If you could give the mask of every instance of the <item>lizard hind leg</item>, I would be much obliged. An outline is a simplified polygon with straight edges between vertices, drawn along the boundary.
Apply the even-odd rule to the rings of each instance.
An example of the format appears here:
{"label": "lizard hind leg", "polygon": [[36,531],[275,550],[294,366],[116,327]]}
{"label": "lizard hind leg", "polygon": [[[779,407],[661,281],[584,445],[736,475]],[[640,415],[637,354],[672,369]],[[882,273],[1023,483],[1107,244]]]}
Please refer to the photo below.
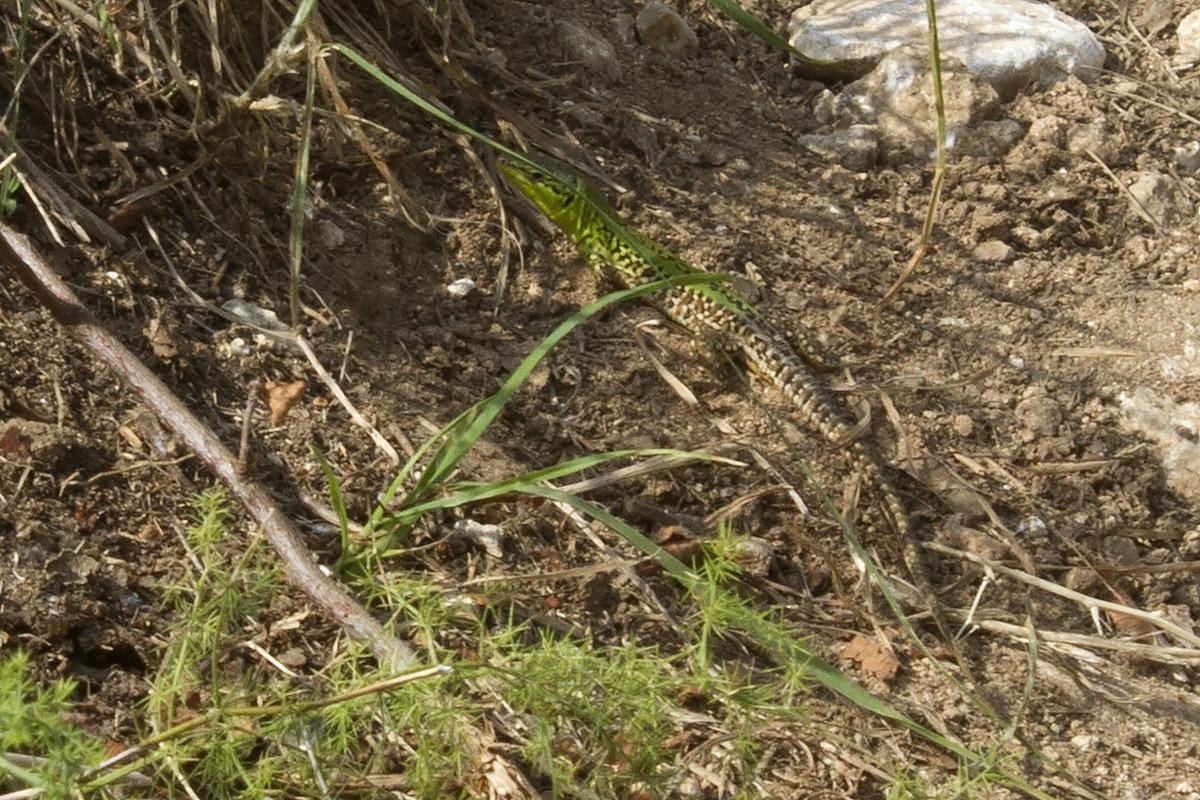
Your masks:
{"label": "lizard hind leg", "polygon": [[796,327],[788,330],[784,337],[792,347],[796,354],[809,366],[823,372],[832,372],[840,368],[840,360],[819,339],[816,334],[804,328]]}

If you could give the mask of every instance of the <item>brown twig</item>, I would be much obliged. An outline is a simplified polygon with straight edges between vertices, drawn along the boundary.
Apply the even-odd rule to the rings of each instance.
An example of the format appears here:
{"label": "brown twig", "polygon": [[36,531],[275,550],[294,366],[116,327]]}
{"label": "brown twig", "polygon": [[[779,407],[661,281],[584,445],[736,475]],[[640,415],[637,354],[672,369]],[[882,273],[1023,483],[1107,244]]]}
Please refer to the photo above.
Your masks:
{"label": "brown twig", "polygon": [[238,474],[234,457],[209,428],[201,423],[172,391],[114,336],[98,323],[24,236],[0,222],[0,261],[8,265],[35,297],[66,330],[112,370],[171,431],[186,443],[241,503],[279,555],[287,578],[354,638],[368,644],[379,660],[390,668],[400,668],[413,662],[414,655],[410,648],[391,634],[337,583],[324,574],[301,543],[296,527],[261,487]]}
{"label": "brown twig", "polygon": [[262,391],[262,380],[257,378],[252,380],[248,390],[247,402],[244,408],[238,454],[236,460],[236,471],[238,475],[245,476],[247,469],[249,442],[251,433],[253,412],[259,395]]}

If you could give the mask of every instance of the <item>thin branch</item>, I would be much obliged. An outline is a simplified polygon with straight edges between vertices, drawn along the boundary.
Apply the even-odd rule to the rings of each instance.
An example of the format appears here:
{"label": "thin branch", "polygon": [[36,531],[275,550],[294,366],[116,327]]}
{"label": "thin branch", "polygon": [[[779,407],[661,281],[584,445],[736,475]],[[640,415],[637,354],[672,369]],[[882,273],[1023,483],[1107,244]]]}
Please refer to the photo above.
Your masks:
{"label": "thin branch", "polygon": [[922,546],[935,552],[970,561],[993,571],[1058,596],[1078,603],[1091,611],[1101,610],[1123,614],[1149,623],[1163,632],[1195,647],[1200,647],[1200,637],[1160,615],[1130,606],[1095,598],[1025,572],[1007,567],[995,561],[973,553],[953,548],[934,542],[927,542]]}
{"label": "thin branch", "polygon": [[90,314],[52,268],[33,247],[28,239],[0,222],[0,261],[7,264],[51,315],[129,387],[154,414],[198,456],[242,504],[251,518],[263,528],[266,537],[278,554],[288,579],[356,639],[368,644],[382,664],[398,669],[413,662],[414,655],[410,648],[389,632],[342,587],[323,573],[308,550],[300,542],[298,530],[262,487],[239,476],[233,455],[207,426],[203,425],[171,390]]}

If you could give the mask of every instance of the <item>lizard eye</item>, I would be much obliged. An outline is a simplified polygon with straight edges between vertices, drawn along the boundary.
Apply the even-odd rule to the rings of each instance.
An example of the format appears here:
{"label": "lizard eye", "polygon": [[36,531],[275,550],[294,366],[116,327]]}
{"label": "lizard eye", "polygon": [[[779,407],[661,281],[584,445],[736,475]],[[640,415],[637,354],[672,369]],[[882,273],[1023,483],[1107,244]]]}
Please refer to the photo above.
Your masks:
{"label": "lizard eye", "polygon": [[565,209],[573,203],[575,199],[575,194],[569,194],[564,197],[561,202],[561,208]]}

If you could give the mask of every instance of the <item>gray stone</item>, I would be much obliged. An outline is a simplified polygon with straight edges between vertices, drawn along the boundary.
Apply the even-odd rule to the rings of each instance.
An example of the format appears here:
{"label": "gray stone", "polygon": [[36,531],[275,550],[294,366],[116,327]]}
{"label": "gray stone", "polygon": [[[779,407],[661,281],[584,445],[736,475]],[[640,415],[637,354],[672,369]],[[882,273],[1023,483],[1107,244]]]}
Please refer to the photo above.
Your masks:
{"label": "gray stone", "polygon": [[673,8],[657,0],[650,0],[639,14],[636,21],[638,35],[645,44],[669,56],[675,57],[690,56],[698,50],[698,39],[689,25]]}
{"label": "gray stone", "polygon": [[[988,81],[1003,97],[1010,98],[1027,85],[1048,86],[1074,73],[1085,80],[1093,78],[1105,61],[1105,49],[1085,25],[1045,4],[1022,0],[946,0],[937,7],[941,56],[960,59],[975,74]],[[905,44],[925,44],[928,28],[923,4],[905,0],[817,0],[793,13],[789,26],[789,43],[810,58],[832,60],[851,74],[863,75],[886,54]]]}
{"label": "gray stone", "polygon": [[1116,160],[1124,143],[1122,135],[1108,120],[1100,119],[1070,127],[1066,136],[1066,145],[1068,152],[1085,155],[1089,150],[1107,164]]}
{"label": "gray stone", "polygon": [[1025,136],[1026,128],[1022,123],[1011,119],[985,120],[956,136],[951,148],[957,155],[983,158],[998,158],[1006,154]]}
{"label": "gray stone", "polygon": [[845,129],[825,134],[804,135],[797,137],[797,144],[811,152],[827,160],[835,162],[849,170],[856,172],[864,172],[869,170],[875,165],[879,148],[878,134],[873,126],[858,124]]}
{"label": "gray stone", "polygon": [[1115,564],[1129,566],[1139,563],[1139,555],[1137,547],[1128,537],[1113,535],[1104,538],[1102,548],[1105,557]]}
{"label": "gray stone", "polygon": [[1012,259],[1014,252],[1013,248],[1005,242],[997,240],[988,240],[977,245],[972,252],[972,256],[975,260],[983,262],[1007,262]]}
{"label": "gray stone", "polygon": [[1025,390],[1023,398],[1016,406],[1016,416],[1022,427],[1021,436],[1023,441],[1030,441],[1055,435],[1062,421],[1062,412],[1058,403],[1040,386],[1030,386]]}
{"label": "gray stone", "polygon": [[[835,109],[839,119],[877,124],[885,158],[890,163],[927,160],[934,155],[937,135],[937,117],[927,49],[907,46],[888,53],[870,74],[848,86],[839,97]],[[942,82],[948,145],[967,137],[966,131],[970,126],[994,115],[999,107],[998,96],[988,83],[971,74],[962,63],[954,59],[943,59]]]}
{"label": "gray stone", "polygon": [[819,124],[824,125],[828,124],[834,120],[837,96],[827,88],[821,91],[812,101],[811,106],[814,120]]}
{"label": "gray stone", "polygon": [[621,76],[621,64],[611,43],[601,35],[583,26],[569,22],[560,22],[558,26],[559,35],[569,61],[579,64],[590,74],[611,81],[618,81]]}
{"label": "gray stone", "polygon": [[1193,140],[1175,150],[1175,163],[1178,169],[1183,172],[1195,172],[1200,171],[1200,141]]}
{"label": "gray stone", "polygon": [[1135,213],[1144,213],[1149,215],[1159,227],[1172,229],[1189,220],[1196,213],[1192,203],[1173,177],[1160,172],[1151,170],[1139,174],[1136,180],[1129,188]]}

